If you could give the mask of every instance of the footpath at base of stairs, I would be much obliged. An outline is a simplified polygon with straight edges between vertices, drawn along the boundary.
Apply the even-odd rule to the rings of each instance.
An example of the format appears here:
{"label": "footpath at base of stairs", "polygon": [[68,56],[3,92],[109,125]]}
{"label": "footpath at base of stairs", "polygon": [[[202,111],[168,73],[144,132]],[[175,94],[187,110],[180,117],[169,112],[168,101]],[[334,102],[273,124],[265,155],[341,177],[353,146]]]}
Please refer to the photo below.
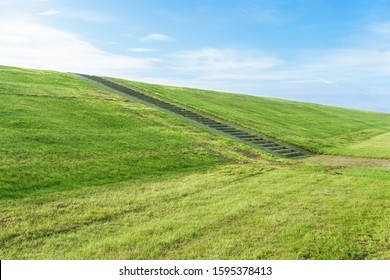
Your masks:
{"label": "footpath at base of stairs", "polygon": [[316,155],[309,158],[303,160],[304,162],[309,163],[316,163],[331,166],[335,166],[335,167],[339,166],[352,167],[364,168],[385,169],[390,170],[390,159],[379,159],[371,158],[351,157],[345,156],[323,155]]}
{"label": "footpath at base of stairs", "polygon": [[217,132],[235,140],[249,145],[282,158],[298,159],[306,157],[310,155],[309,152],[289,144],[272,138],[225,121],[216,118],[212,116],[206,116],[206,114],[197,112],[196,111],[185,107],[142,92],[137,91],[131,88],[122,85],[101,77],[82,74],[75,74],[105,89],[110,89],[114,92],[129,96],[138,101],[143,103],[172,113],[195,124],[208,128],[210,131]]}

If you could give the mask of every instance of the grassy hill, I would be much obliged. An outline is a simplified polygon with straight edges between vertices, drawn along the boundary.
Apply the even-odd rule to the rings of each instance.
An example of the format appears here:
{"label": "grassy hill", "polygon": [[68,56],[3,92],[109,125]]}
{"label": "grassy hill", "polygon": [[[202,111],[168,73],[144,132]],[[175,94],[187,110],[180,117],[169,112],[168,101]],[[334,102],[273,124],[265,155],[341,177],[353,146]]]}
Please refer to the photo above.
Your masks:
{"label": "grassy hill", "polygon": [[268,135],[305,148],[317,153],[380,158],[390,158],[390,114],[369,112],[314,104],[290,101],[279,99],[250,96],[178,87],[155,85],[115,79],[134,88],[159,95],[192,108],[208,113]]}
{"label": "grassy hill", "polygon": [[[274,159],[252,148],[194,126],[176,117],[128,100],[89,84],[68,74],[6,67],[0,68],[0,259],[9,259],[390,259],[390,172],[385,169],[370,169],[297,163]],[[386,134],[355,144],[369,146],[387,143]]]}
{"label": "grassy hill", "polygon": [[[152,177],[157,174],[174,173],[188,169],[208,166],[228,161],[229,156],[221,150],[220,154],[212,152],[215,147],[228,146],[229,141],[212,135],[156,110],[103,91],[67,74],[19,69],[0,68],[1,81],[0,86],[1,137],[0,142],[1,149],[0,160],[3,171],[1,179],[2,187],[2,197],[9,196],[14,197],[28,195],[30,191],[34,191],[47,188],[60,188],[75,184],[106,183],[136,178]],[[14,192],[17,183],[19,193]]]}

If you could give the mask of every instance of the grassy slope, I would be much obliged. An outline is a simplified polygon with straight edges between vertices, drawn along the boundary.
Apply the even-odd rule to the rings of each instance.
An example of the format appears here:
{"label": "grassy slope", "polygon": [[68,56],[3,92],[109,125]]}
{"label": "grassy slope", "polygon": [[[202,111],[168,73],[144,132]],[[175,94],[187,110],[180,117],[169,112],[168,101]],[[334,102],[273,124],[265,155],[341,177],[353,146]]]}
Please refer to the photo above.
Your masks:
{"label": "grassy slope", "polygon": [[104,184],[136,178],[151,177],[166,173],[174,173],[187,169],[211,166],[226,161],[228,156],[211,152],[214,146],[229,145],[222,140],[163,113],[105,92],[69,75],[52,72],[39,72],[28,70],[0,68],[0,149],[1,187],[0,194],[3,198],[8,196],[15,197],[28,195],[39,190],[67,188],[71,186],[87,186],[91,184]]}
{"label": "grassy slope", "polygon": [[0,259],[7,259],[199,259],[258,259],[355,259],[390,258],[390,194],[389,187],[390,175],[388,171],[314,166],[265,161],[252,149],[190,126],[178,119],[102,91],[68,75],[52,72],[26,70],[1,67],[0,75]]}
{"label": "grassy slope", "polygon": [[[390,132],[390,114],[386,114],[353,110],[307,103],[298,102],[276,99],[192,89],[156,85],[120,80],[121,82],[129,84],[133,87],[160,95],[177,102],[220,117],[266,134],[309,149],[315,152],[320,153],[383,158],[390,158],[390,138],[379,136]],[[377,141],[371,142],[372,137],[378,137],[383,140],[378,147]]]}

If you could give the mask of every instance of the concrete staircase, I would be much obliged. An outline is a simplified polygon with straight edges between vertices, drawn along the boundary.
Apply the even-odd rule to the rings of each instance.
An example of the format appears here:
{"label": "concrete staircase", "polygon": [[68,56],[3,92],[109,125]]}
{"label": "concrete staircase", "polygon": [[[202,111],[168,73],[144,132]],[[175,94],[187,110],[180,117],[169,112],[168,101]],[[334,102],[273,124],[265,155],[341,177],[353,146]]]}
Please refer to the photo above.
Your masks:
{"label": "concrete staircase", "polygon": [[164,100],[161,98],[152,96],[148,94],[137,91],[128,87],[104,78],[82,74],[76,74],[79,76],[97,85],[125,96],[130,97],[135,100],[143,103],[172,113],[195,124],[205,127],[214,132],[217,132],[233,139],[247,144],[253,147],[255,147],[279,157],[286,158],[297,159],[306,157],[310,155],[309,152],[289,144],[247,129],[239,126],[196,111],[177,104]]}

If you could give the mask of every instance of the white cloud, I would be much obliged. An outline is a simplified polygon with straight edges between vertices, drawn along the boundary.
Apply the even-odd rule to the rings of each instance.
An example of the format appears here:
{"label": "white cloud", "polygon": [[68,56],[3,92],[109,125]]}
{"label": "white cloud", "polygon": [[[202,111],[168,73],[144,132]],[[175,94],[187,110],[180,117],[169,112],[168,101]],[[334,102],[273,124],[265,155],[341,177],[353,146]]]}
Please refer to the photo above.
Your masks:
{"label": "white cloud", "polygon": [[326,73],[328,76],[337,77],[337,79],[354,79],[359,83],[369,77],[381,77],[390,75],[390,50],[373,49],[363,48],[357,48],[353,49],[341,49],[328,54],[318,56],[317,58],[312,58],[310,63],[304,67],[311,68],[311,71]]}
{"label": "white cloud", "polygon": [[38,13],[38,15],[45,16],[51,16],[56,15],[60,13],[60,11],[53,9],[52,9]]}
{"label": "white cloud", "polygon": [[381,37],[384,36],[388,37],[389,39],[390,33],[390,22],[381,22],[373,24],[370,28],[370,31],[376,35]]}
{"label": "white cloud", "polygon": [[146,48],[129,48],[128,51],[133,52],[145,53],[146,52],[154,52],[154,49]]}
{"label": "white cloud", "polygon": [[88,10],[75,9],[70,7],[62,8],[61,11],[56,9],[50,9],[50,0],[0,0],[0,5],[4,6],[0,10],[0,17],[4,19],[8,18],[8,19],[17,17],[23,20],[27,18],[37,18],[32,15],[45,16],[49,17],[52,16],[58,16],[62,19],[72,20],[76,20],[92,22],[104,22],[113,21],[116,19],[107,13],[102,13],[94,11]]}
{"label": "white cloud", "polygon": [[77,35],[54,28],[32,21],[27,22],[20,20],[0,20],[0,64],[41,69],[49,69],[70,72],[75,72],[122,76],[133,72],[152,69],[159,60],[154,58],[145,58],[143,59],[130,56],[117,55],[106,52],[81,39]]}
{"label": "white cloud", "polygon": [[172,38],[166,35],[162,34],[148,34],[148,35],[142,38],[141,37],[141,41],[168,41],[172,40]]}
{"label": "white cloud", "polygon": [[246,73],[242,74],[236,73],[222,73],[208,74],[200,76],[199,78],[207,80],[240,80],[269,81],[273,81],[290,80],[298,77],[296,72],[282,71],[261,71],[257,73]]}
{"label": "white cloud", "polygon": [[206,48],[201,50],[177,53],[174,57],[176,63],[175,68],[184,71],[197,71],[209,73],[229,75],[239,75],[241,76],[245,74],[252,75],[260,70],[273,68],[283,63],[282,60],[276,58],[269,55],[265,55],[258,52],[242,51],[227,49]]}
{"label": "white cloud", "polygon": [[62,18],[73,20],[78,20],[92,22],[106,22],[114,20],[110,16],[96,12],[92,11],[86,11],[78,10],[66,9],[62,11],[60,11],[53,9],[52,9],[38,13],[38,15],[45,16],[52,16],[60,14]]}
{"label": "white cloud", "polygon": [[298,78],[296,79],[290,79],[280,80],[284,83],[291,84],[325,84],[330,85],[337,86],[337,83],[334,82],[326,79],[318,78],[306,78],[308,79],[302,78]]}
{"label": "white cloud", "polygon": [[86,21],[93,22],[104,22],[113,21],[114,19],[106,14],[102,14],[97,12],[90,11],[72,10],[67,10],[62,12],[62,13],[64,17],[69,19]]}

